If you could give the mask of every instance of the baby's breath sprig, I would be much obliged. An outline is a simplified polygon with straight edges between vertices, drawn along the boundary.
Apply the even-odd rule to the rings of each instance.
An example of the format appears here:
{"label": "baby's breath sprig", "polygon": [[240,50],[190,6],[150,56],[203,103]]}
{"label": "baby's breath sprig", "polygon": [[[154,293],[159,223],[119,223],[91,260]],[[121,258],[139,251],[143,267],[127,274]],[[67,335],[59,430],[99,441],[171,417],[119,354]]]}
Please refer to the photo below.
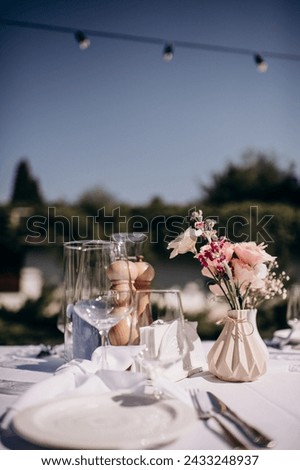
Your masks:
{"label": "baby's breath sprig", "polygon": [[261,304],[265,301],[273,299],[275,297],[281,297],[284,301],[287,296],[287,290],[285,286],[285,282],[289,281],[290,277],[283,270],[280,274],[276,272],[279,266],[277,260],[276,260],[269,264],[268,269],[268,273],[265,279],[265,285],[263,289],[250,289],[247,297],[246,304],[247,308],[252,308],[256,307]]}

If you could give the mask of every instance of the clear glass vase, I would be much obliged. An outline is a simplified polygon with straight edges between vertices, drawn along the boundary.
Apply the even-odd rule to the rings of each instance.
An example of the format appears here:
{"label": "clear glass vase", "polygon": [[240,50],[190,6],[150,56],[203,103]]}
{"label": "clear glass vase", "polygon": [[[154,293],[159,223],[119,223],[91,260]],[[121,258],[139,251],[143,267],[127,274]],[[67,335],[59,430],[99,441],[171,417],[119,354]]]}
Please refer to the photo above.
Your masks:
{"label": "clear glass vase", "polygon": [[74,311],[75,289],[78,274],[81,251],[87,240],[82,241],[72,241],[64,243],[63,260],[63,293],[60,325],[61,323],[64,334],[64,357],[66,362],[76,358],[86,359],[90,359],[93,351],[100,345],[99,335],[97,329],[83,321]]}
{"label": "clear glass vase", "polygon": [[231,310],[225,318],[223,330],[209,352],[207,358],[209,371],[221,380],[233,382],[241,382],[254,381],[265,373],[267,369],[268,357],[267,351],[257,329],[255,314],[246,309],[244,310]]}

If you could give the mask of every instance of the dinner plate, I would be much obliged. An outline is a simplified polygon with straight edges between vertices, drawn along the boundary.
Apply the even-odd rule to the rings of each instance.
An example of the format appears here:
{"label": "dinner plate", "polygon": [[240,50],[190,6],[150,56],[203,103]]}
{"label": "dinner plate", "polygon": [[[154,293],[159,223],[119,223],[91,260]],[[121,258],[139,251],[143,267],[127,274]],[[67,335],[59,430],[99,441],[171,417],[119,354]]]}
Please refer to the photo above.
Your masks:
{"label": "dinner plate", "polygon": [[[278,330],[274,332],[274,336],[275,336],[281,339],[285,339],[287,337],[291,330],[288,328],[286,329],[284,329]],[[300,343],[300,330],[298,329],[299,330],[295,330],[291,336],[291,337],[289,341],[290,344],[296,344]]]}
{"label": "dinner plate", "polygon": [[25,409],[17,414],[13,421],[13,427],[16,433],[21,437],[40,447],[62,449],[141,449],[154,448],[175,440],[193,423],[196,418],[193,408],[179,401],[172,399],[164,399],[158,400],[149,395],[115,394],[92,395],[61,399]]}

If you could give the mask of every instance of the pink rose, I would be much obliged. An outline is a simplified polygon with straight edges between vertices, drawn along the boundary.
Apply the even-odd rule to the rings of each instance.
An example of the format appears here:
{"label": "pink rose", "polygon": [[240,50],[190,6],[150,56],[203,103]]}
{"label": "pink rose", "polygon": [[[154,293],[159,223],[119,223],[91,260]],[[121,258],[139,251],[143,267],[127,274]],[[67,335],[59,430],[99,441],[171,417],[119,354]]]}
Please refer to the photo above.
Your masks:
{"label": "pink rose", "polygon": [[251,283],[251,288],[259,289],[263,288],[265,284],[263,279],[266,277],[267,271],[266,266],[261,263],[253,267],[245,263],[239,259],[233,259],[231,263],[233,268],[233,278],[234,282],[239,289],[242,295],[244,294]]}
{"label": "pink rose", "polygon": [[222,248],[222,250],[225,256],[227,263],[231,260],[234,252],[234,245],[230,242],[225,242]]}
{"label": "pink rose", "polygon": [[277,258],[270,255],[265,251],[266,245],[262,244],[258,245],[254,242],[241,242],[243,243],[238,243],[234,245],[234,251],[240,260],[247,264],[251,266],[266,262],[273,261]]}

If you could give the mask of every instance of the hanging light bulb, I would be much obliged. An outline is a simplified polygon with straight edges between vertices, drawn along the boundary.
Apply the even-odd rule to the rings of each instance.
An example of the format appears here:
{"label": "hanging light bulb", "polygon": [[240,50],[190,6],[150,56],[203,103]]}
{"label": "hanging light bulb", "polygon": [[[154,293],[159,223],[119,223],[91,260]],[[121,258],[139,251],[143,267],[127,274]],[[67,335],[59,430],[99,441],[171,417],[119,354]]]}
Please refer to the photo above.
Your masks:
{"label": "hanging light bulb", "polygon": [[259,54],[255,54],[254,56],[254,60],[256,64],[257,68],[258,71],[262,73],[266,72],[268,68],[268,64],[264,61],[263,57]]}
{"label": "hanging light bulb", "polygon": [[166,44],[163,51],[163,59],[168,62],[169,62],[173,59],[174,55],[174,50],[172,45],[170,44]]}
{"label": "hanging light bulb", "polygon": [[75,37],[77,41],[79,43],[79,47],[82,51],[83,50],[87,49],[90,45],[90,41],[85,35],[82,31],[76,31],[75,33]]}

